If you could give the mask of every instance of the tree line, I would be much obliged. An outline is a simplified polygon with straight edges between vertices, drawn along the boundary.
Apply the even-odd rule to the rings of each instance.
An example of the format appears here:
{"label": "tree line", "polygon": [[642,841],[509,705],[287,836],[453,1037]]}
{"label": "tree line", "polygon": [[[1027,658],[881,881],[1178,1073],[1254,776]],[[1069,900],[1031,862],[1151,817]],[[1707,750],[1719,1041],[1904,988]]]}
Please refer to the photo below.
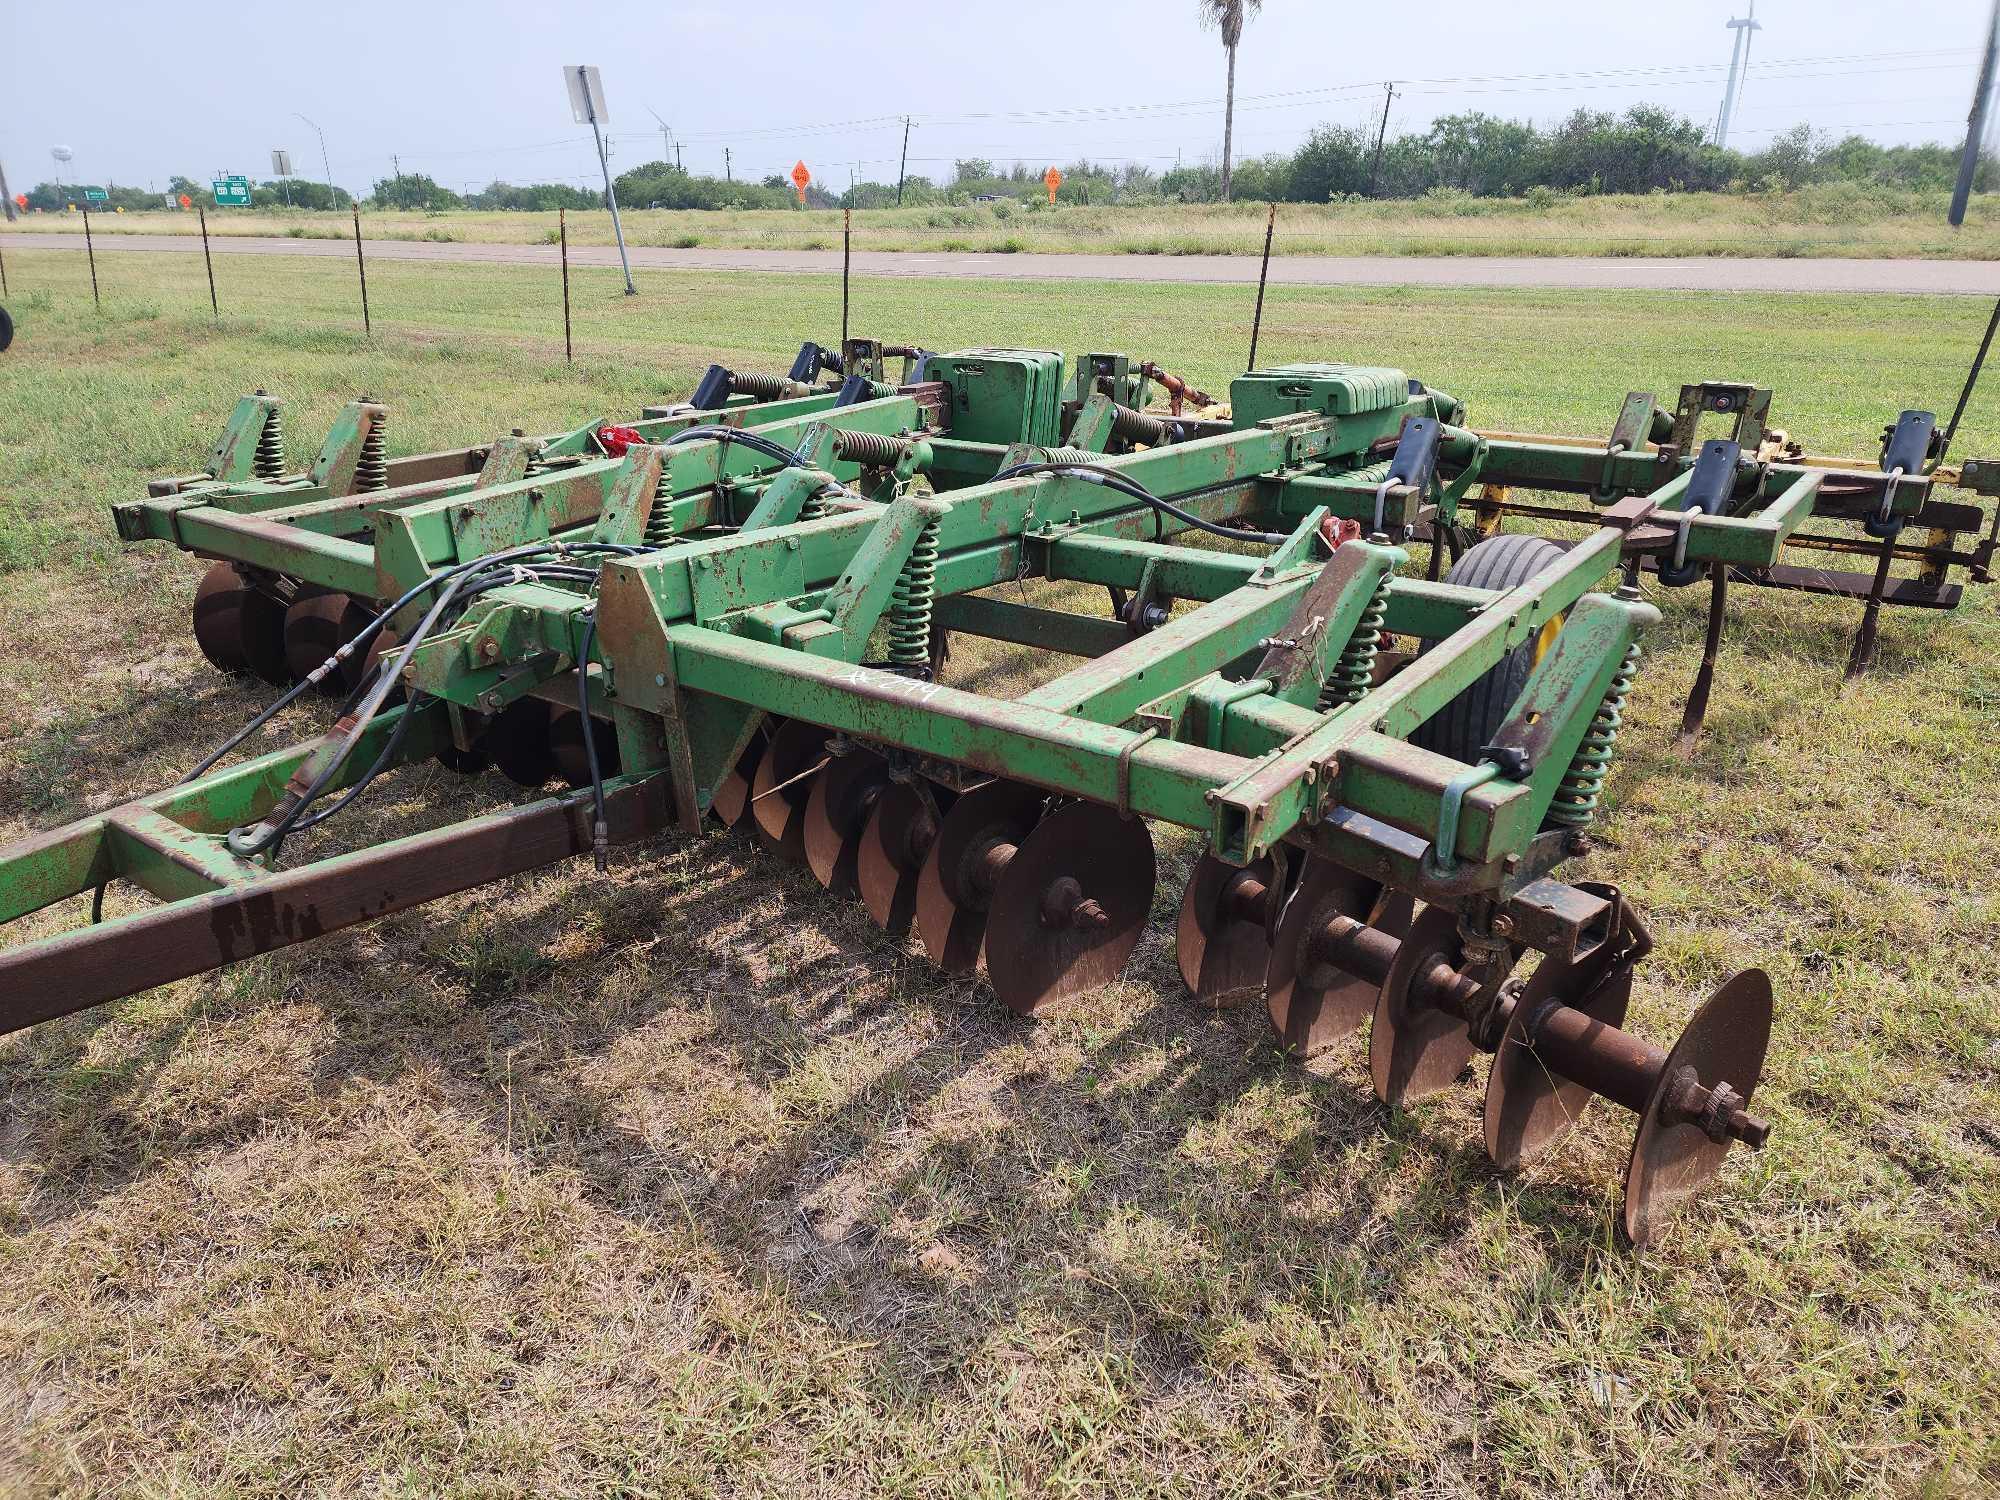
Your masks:
{"label": "tree line", "polygon": [[[1801,123],[1752,152],[1709,143],[1705,126],[1665,109],[1642,104],[1620,113],[1579,110],[1549,127],[1475,112],[1441,117],[1423,131],[1380,139],[1365,128],[1328,124],[1315,129],[1298,149],[1234,161],[1229,196],[1241,200],[1318,203],[1356,199],[1412,199],[1439,192],[1493,198],[1668,192],[1748,192],[1791,190],[1831,181],[1918,192],[1948,191],[1956,174],[1959,152],[1948,145],[1883,146],[1855,134],[1839,139]],[[989,198],[1034,203],[1044,197],[1043,164],[958,160],[948,182],[917,176],[894,182],[862,182],[835,193],[816,181],[808,187],[807,206],[864,208],[959,203]],[[797,205],[795,189],[782,174],[748,182],[697,175],[658,160],[633,167],[613,180],[622,207],[676,209],[778,209]],[[1058,202],[1112,204],[1211,203],[1225,198],[1222,170],[1215,165],[1185,165],[1159,173],[1139,163],[1105,164],[1084,159],[1063,166]],[[492,184],[463,195],[420,173],[401,173],[374,182],[367,206],[410,211],[598,209],[602,192],[568,184]],[[302,178],[253,184],[253,207],[335,208],[349,205],[346,190]],[[80,186],[42,182],[27,194],[30,206],[54,213],[83,202]],[[105,208],[163,207],[159,193],[127,186],[110,188]],[[176,175],[167,192],[211,204],[211,185]],[[1976,185],[1981,192],[2000,188],[2000,163],[1984,158]]]}

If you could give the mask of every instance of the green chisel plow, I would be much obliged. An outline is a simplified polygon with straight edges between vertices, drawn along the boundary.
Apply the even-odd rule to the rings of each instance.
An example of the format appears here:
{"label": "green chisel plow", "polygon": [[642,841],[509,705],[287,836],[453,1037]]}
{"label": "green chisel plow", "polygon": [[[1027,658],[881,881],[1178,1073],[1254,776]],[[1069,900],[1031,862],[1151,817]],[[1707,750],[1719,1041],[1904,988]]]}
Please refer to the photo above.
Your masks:
{"label": "green chisel plow", "polygon": [[[1622,1028],[1647,928],[1618,888],[1559,877],[1589,838],[1649,625],[1641,578],[1850,588],[1781,563],[1811,517],[1860,531],[1834,550],[1877,549],[1869,618],[1884,603],[1945,603],[1953,566],[1982,577],[1993,546],[1980,507],[1938,493],[1983,484],[1979,465],[1946,471],[1927,416],[1905,413],[1870,464],[1809,458],[1768,427],[1768,390],[1691,384],[1671,407],[1634,394],[1605,442],[1474,432],[1459,401],[1390,368],[1305,363],[1245,373],[1221,406],[1143,359],[996,348],[937,353],[856,338],[831,351],[808,344],[785,376],[711,369],[690,402],[447,452],[390,458],[384,406],[365,397],[345,409],[308,470],[290,471],[278,400],[243,397],[205,468],[114,507],[122,537],[169,542],[213,560],[193,605],[196,639],[218,668],[265,677],[284,694],[179,784],[0,851],[0,920],[126,883],[151,898],[134,911],[0,950],[0,1033],[25,1027],[535,867],[668,831],[728,825],[812,872],[950,971],[982,971],[1000,1003],[1034,1016],[1118,976],[1155,900],[1154,823],[1188,828],[1203,842],[1176,929],[1179,969],[1202,1005],[1262,1000],[1284,1046],[1310,1057],[1367,1025],[1375,1091],[1396,1106],[1448,1087],[1486,1051],[1485,1145],[1508,1168],[1547,1150],[1599,1096],[1638,1115],[1622,1225],[1642,1245],[1740,1142],[1761,1147],[1768,1128],[1753,1112],[1774,1006],[1761,970],[1723,982],[1665,1050]],[[449,826],[316,856],[314,831],[403,765],[430,759],[546,792]],[[1055,669],[1013,698],[954,685],[949,644],[967,636],[1030,647]],[[324,734],[287,750],[237,753],[280,706],[317,693],[339,701]],[[1565,540],[1500,528],[1508,517],[1565,520]],[[1075,585],[1026,603],[1025,579]]]}

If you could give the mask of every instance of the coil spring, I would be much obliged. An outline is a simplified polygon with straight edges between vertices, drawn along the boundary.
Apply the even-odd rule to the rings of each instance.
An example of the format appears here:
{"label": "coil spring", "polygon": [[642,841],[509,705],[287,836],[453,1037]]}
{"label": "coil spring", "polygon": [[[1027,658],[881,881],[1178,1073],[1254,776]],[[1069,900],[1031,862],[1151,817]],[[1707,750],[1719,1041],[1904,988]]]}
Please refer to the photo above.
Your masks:
{"label": "coil spring", "polygon": [[910,448],[908,440],[892,436],[840,429],[835,431],[834,452],[841,460],[873,468],[893,468]]}
{"label": "coil spring", "polygon": [[1060,465],[1083,465],[1092,466],[1104,464],[1105,454],[1073,447],[1060,447],[1046,450],[1047,456],[1045,462]]}
{"label": "coil spring", "polygon": [[1162,446],[1170,441],[1171,434],[1167,424],[1157,418],[1129,407],[1118,404],[1115,408],[1112,424],[1112,433],[1119,439],[1152,447]]}
{"label": "coil spring", "polygon": [[388,417],[387,411],[378,409],[373,414],[369,429],[363,441],[355,472],[354,486],[356,493],[380,490],[387,487],[386,436]]}
{"label": "coil spring", "polygon": [[772,400],[811,393],[812,388],[806,383],[794,381],[785,376],[754,373],[736,373],[732,382],[733,390],[764,400]]}
{"label": "coil spring", "polygon": [[668,468],[663,462],[649,510],[644,531],[644,542],[650,545],[664,545],[673,538],[674,532],[670,498],[667,494]]}
{"label": "coil spring", "polygon": [[1330,670],[1322,686],[1318,702],[1319,711],[1324,712],[1359,701],[1373,685],[1373,673],[1386,619],[1386,603],[1391,577],[1385,572],[1340,656]]}
{"label": "coil spring", "polygon": [[1642,650],[1636,642],[1628,650],[1610,684],[1563,779],[1559,785],[1546,819],[1549,823],[1580,829],[1592,823],[1622,724],[1624,707],[1629,696]]}
{"label": "coil spring", "polygon": [[283,477],[286,459],[282,412],[280,407],[273,405],[267,409],[267,417],[253,457],[253,473],[259,480],[276,480]]}
{"label": "coil spring", "polygon": [[910,554],[895,583],[888,625],[888,657],[892,668],[922,669],[928,666],[938,558],[938,521],[932,518],[925,523]]}

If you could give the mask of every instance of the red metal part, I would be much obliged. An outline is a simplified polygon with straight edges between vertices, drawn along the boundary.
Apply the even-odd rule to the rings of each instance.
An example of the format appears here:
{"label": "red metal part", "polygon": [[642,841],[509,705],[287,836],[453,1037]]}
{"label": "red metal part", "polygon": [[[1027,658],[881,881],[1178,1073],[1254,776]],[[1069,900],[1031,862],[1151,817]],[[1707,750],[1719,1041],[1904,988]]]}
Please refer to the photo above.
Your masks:
{"label": "red metal part", "polygon": [[1318,534],[1331,551],[1337,551],[1343,543],[1357,539],[1361,534],[1360,522],[1350,518],[1337,518],[1329,513],[1320,523]]}
{"label": "red metal part", "polygon": [[645,443],[646,437],[634,427],[619,425],[605,425],[596,430],[596,440],[607,456],[616,458],[623,457],[631,446]]}

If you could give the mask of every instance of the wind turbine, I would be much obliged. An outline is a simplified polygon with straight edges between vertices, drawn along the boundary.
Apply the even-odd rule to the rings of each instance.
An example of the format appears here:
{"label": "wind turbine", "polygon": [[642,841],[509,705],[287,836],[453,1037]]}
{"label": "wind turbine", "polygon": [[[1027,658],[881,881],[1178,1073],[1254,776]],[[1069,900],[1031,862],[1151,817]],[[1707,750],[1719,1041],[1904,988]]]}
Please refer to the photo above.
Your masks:
{"label": "wind turbine", "polygon": [[1752,33],[1763,28],[1754,18],[1755,0],[1750,0],[1748,15],[1743,18],[1732,18],[1725,24],[1736,33],[1732,46],[1732,56],[1729,75],[1716,129],[1716,146],[1726,147],[1733,110],[1738,101],[1739,75],[1747,85],[1747,70]]}

